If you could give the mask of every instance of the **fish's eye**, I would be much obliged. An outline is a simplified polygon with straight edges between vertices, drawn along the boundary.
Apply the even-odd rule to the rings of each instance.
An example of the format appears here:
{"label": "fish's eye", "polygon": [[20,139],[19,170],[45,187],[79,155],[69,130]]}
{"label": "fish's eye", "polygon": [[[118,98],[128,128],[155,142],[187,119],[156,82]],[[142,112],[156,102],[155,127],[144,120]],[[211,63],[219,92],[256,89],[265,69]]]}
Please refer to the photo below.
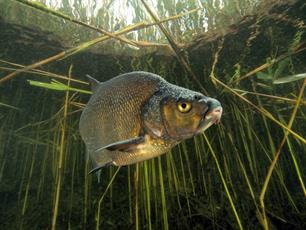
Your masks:
{"label": "fish's eye", "polygon": [[183,113],[186,113],[190,111],[192,107],[191,104],[192,103],[186,102],[179,102],[178,105],[178,110]]}

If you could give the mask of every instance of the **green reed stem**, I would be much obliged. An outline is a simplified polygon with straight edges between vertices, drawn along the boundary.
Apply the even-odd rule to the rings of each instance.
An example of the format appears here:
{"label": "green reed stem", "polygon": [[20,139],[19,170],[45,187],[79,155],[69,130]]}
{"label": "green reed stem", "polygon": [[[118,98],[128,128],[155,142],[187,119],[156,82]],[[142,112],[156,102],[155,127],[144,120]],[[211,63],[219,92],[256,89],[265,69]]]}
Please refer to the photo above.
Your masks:
{"label": "green reed stem", "polygon": [[101,206],[104,198],[111,186],[113,182],[116,177],[116,176],[121,168],[121,166],[119,166],[113,175],[107,186],[105,190],[101,196],[98,202],[97,212],[96,217],[96,230],[102,229],[100,227]]}
{"label": "green reed stem", "polygon": [[188,187],[187,186],[186,178],[185,173],[183,160],[182,153],[183,149],[182,151],[181,143],[178,147],[179,147],[179,151],[180,163],[183,180],[183,183],[185,195],[186,200],[187,204],[188,210],[189,215],[191,215],[191,211],[189,198],[187,190]]}
{"label": "green reed stem", "polygon": [[150,188],[149,183],[148,166],[149,161],[145,161],[143,164],[144,166],[144,170],[145,188],[146,201],[147,209],[146,207],[147,213],[148,228],[151,230],[152,229],[151,216],[151,201]]}
{"label": "green reed stem", "polygon": [[215,153],[208,139],[204,133],[203,135],[207,144],[214,159],[220,176],[224,187],[228,198],[232,209],[234,213],[236,219],[240,230],[244,229],[243,228],[240,218],[236,209],[233,201],[229,191],[223,175],[222,171]]}
{"label": "green reed stem", "polygon": [[[72,162],[72,170],[71,174],[70,189],[70,196],[69,213],[69,226],[71,221],[71,217],[73,214],[73,209],[74,193],[75,192],[74,189],[75,178],[76,164],[76,157],[73,157]],[[69,148],[70,151],[66,151],[69,152],[71,152],[71,148],[70,150]]]}
{"label": "green reed stem", "polygon": [[87,223],[88,208],[89,190],[90,182],[89,177],[90,177],[88,173],[89,171],[89,163],[90,165],[88,153],[86,153],[86,157],[84,171],[84,198],[83,221],[85,227]]}
{"label": "green reed stem", "polygon": [[287,143],[289,148],[292,159],[294,163],[294,164],[297,174],[301,187],[305,197],[306,197],[306,192],[305,183],[304,185],[302,174],[297,160],[292,150],[292,148],[291,144],[287,138]]}
{"label": "green reed stem", "polygon": [[[157,190],[157,183],[156,168],[155,164],[156,160],[154,159],[151,160],[152,168],[152,182],[154,198],[154,206],[155,216],[158,216],[159,212],[158,202],[159,198],[159,197],[158,193],[159,194]],[[157,225],[158,218],[155,218],[155,225]]]}
{"label": "green reed stem", "polygon": [[178,178],[178,174],[177,170],[176,165],[173,158],[172,152],[171,151],[168,153],[170,160],[172,173],[173,177],[172,176],[173,180],[173,181],[176,193],[177,201],[177,202],[179,209],[183,208],[181,206],[179,193],[180,185]]}
{"label": "green reed stem", "polygon": [[[60,193],[62,183],[62,179],[64,160],[65,145],[66,137],[67,116],[68,111],[69,97],[69,91],[66,91],[65,98],[64,106],[63,117],[62,123],[60,129],[61,134],[60,145],[59,156],[57,170],[57,179],[55,185],[56,190],[55,191],[55,200],[53,210],[52,224],[51,229],[54,230],[56,229],[56,225],[58,214],[59,205]],[[72,66],[70,66],[69,71],[69,77],[71,76]],[[70,84],[70,80],[68,80],[68,87]]]}
{"label": "green reed stem", "polygon": [[184,165],[187,166],[185,165],[189,166],[187,167],[189,176],[190,180],[189,178],[191,184],[192,194],[195,195],[195,186],[193,182],[193,177],[192,173],[191,166],[188,154],[187,145],[186,147],[186,142],[183,142],[182,145],[183,152],[185,157],[185,161],[186,160]]}
{"label": "green reed stem", "polygon": [[139,230],[139,224],[140,226],[139,219],[139,163],[136,164],[136,169],[134,175],[134,181],[135,197],[135,229],[138,230]]}
{"label": "green reed stem", "polygon": [[132,191],[131,186],[132,188],[131,183],[132,183],[131,180],[131,167],[130,165],[126,166],[128,167],[128,191],[129,197],[128,195],[129,199],[129,208],[130,220],[130,224],[134,223],[133,222],[133,213],[132,198]]}
{"label": "green reed stem", "polygon": [[167,230],[169,229],[168,222],[167,206],[166,199],[164,184],[163,177],[163,172],[162,168],[161,159],[162,158],[158,157],[158,167],[159,175],[160,189],[161,195],[162,207],[163,225],[163,229]]}
{"label": "green reed stem", "polygon": [[259,199],[261,210],[262,224],[264,229],[269,229],[267,215],[266,217],[266,213],[264,201],[266,192],[273,172],[280,156],[281,151],[286,141],[289,134],[288,129],[291,129],[292,126],[295,119],[296,115],[298,109],[304,93],[304,91],[306,84],[306,79],[305,79],[300,91],[297,101],[297,102],[294,108],[290,119],[286,130],[283,138],[281,142],[273,160],[269,168],[262,188]]}
{"label": "green reed stem", "polygon": [[246,102],[253,107],[262,114],[266,117],[273,121],[275,123],[282,127],[283,129],[287,131],[291,134],[296,138],[303,142],[305,145],[306,143],[306,139],[297,133],[292,130],[275,118],[274,117],[273,115],[264,109],[257,106],[247,99],[238,93],[228,86],[218,79],[214,77],[212,77],[217,83],[221,85],[228,90],[241,99]]}
{"label": "green reed stem", "polygon": [[24,197],[24,201],[22,211],[22,216],[24,216],[26,211],[28,198],[30,186],[33,173],[34,165],[35,161],[36,151],[33,151],[32,154],[31,164],[29,172],[28,181],[26,188],[26,192]]}

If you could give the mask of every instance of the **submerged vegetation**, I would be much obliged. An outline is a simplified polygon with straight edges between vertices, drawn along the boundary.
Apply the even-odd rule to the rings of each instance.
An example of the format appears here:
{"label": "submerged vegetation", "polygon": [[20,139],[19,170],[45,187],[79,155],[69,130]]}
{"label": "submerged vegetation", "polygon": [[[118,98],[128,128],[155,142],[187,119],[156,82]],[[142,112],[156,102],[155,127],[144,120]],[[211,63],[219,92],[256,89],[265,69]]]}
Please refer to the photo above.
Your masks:
{"label": "submerged vegetation", "polygon": [[[305,2],[300,0],[284,1],[252,1],[246,0],[224,1],[177,1],[173,0],[143,1],[89,1],[86,6],[83,1],[52,1],[0,0],[0,139],[0,229],[7,229],[238,229],[306,229],[306,190],[305,186],[306,164],[306,148],[305,47]],[[80,113],[89,96],[89,87],[84,76],[89,74],[102,81],[132,70],[142,70],[157,73],[169,81],[212,96],[221,101],[224,111],[221,124],[211,128],[203,134],[186,141],[161,157],[126,167],[105,167],[101,171],[99,184],[95,176],[88,174],[90,167],[78,129]],[[132,12],[130,17],[125,13],[124,8]]]}

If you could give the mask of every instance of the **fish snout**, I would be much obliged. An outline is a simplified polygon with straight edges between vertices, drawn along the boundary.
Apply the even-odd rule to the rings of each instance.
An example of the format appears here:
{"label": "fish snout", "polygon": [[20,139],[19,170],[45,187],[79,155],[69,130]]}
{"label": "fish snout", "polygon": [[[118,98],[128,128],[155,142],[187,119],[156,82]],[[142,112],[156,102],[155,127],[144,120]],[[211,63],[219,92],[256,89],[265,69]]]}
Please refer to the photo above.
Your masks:
{"label": "fish snout", "polygon": [[206,103],[208,107],[208,109],[205,115],[206,120],[207,119],[211,119],[214,124],[218,124],[220,121],[222,114],[223,109],[222,108],[221,104],[218,100],[211,98],[210,97]]}
{"label": "fish snout", "polygon": [[217,100],[213,98],[206,97],[207,98],[203,99],[199,100],[203,102],[206,104],[207,108],[204,115],[205,120],[209,120],[214,124],[218,124],[220,121],[222,115],[223,109],[220,102]]}
{"label": "fish snout", "polygon": [[222,108],[221,106],[216,108],[215,108],[210,111],[206,114],[206,117],[207,119],[212,118],[212,122],[215,124],[218,124],[220,122],[222,114]]}

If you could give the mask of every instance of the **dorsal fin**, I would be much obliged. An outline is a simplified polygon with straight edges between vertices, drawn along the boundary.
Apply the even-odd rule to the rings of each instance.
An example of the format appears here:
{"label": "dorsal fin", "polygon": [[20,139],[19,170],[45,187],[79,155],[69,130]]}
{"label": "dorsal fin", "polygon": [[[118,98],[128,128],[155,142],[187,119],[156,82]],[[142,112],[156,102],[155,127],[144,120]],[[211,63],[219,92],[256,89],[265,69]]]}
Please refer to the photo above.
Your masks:
{"label": "dorsal fin", "polygon": [[100,84],[102,83],[100,82],[94,78],[87,74],[86,73],[86,77],[89,79],[90,83],[92,92],[94,92],[99,85]]}

